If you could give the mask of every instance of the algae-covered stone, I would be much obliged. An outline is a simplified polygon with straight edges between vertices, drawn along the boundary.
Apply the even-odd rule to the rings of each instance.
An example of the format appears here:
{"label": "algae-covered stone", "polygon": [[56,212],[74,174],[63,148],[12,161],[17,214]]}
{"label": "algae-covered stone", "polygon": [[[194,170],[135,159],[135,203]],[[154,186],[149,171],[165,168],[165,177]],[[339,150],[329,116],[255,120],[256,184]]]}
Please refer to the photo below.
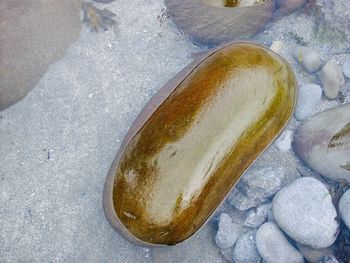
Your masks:
{"label": "algae-covered stone", "polygon": [[280,56],[265,48],[251,43],[240,42],[225,45],[209,52],[182,71],[162,89],[145,107],[130,129],[111,168],[105,184],[104,199],[105,212],[111,224],[131,240],[143,244],[173,244],[181,242],[195,233],[206,221],[222,201],[245,170],[279,133],[291,116],[295,104],[296,82],[291,68]]}

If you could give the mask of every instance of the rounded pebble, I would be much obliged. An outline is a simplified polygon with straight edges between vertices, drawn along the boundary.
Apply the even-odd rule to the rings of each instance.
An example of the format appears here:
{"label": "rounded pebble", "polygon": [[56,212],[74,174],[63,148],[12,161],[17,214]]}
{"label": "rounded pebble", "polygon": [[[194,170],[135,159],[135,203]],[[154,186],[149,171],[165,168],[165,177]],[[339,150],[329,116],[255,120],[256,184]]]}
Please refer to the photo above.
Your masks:
{"label": "rounded pebble", "polygon": [[343,73],[345,77],[350,79],[350,59],[349,59],[345,61],[342,66]]}
{"label": "rounded pebble", "polygon": [[251,231],[246,233],[238,239],[233,252],[233,262],[238,263],[256,262],[260,262],[261,258],[257,250],[255,242],[255,231]]}
{"label": "rounded pebble", "polygon": [[348,191],[344,193],[339,202],[339,208],[340,214],[342,218],[342,219],[349,229],[350,229],[350,190],[348,190]]}
{"label": "rounded pebble", "polygon": [[310,248],[301,244],[297,243],[296,245],[298,249],[300,252],[308,262],[313,263],[317,263],[326,256],[332,254],[332,250],[331,248],[317,249]]}
{"label": "rounded pebble", "polygon": [[331,195],[325,185],[316,179],[309,177],[303,177],[293,182],[279,191],[275,196],[273,200],[273,205],[272,209],[275,220],[280,228],[294,240],[306,246],[317,249],[326,248],[332,245],[336,239],[339,225],[336,219],[337,213],[332,201]]}
{"label": "rounded pebble", "polygon": [[291,130],[287,130],[283,132],[276,141],[275,144],[278,149],[282,152],[286,152],[290,150],[291,149],[292,137],[293,133]]}
{"label": "rounded pebble", "polygon": [[339,263],[339,262],[335,257],[331,255],[332,256],[327,256],[322,259],[319,263]]}
{"label": "rounded pebble", "polygon": [[309,117],[314,113],[315,109],[316,106],[321,102],[322,94],[322,90],[320,86],[316,84],[305,84],[300,86],[298,94],[298,99],[297,104],[294,115],[299,120],[303,120]]}
{"label": "rounded pebble", "polygon": [[294,50],[292,54],[295,59],[300,62],[304,69],[310,73],[312,73],[317,72],[320,68],[322,63],[319,54],[310,48],[309,47],[301,46],[297,46]]}
{"label": "rounded pebble", "polygon": [[239,228],[236,224],[232,222],[232,220],[228,214],[224,213],[223,212],[220,216],[219,220],[219,224],[217,233],[215,237],[215,241],[218,247],[222,249],[228,248],[233,246],[237,240],[238,238],[239,232]]}
{"label": "rounded pebble", "polygon": [[325,96],[330,99],[334,99],[338,97],[341,85],[345,84],[344,83],[344,79],[341,68],[336,62],[334,59],[330,59],[323,68],[320,75],[320,79],[322,87],[323,87]]}
{"label": "rounded pebble", "polygon": [[300,263],[304,262],[303,256],[290,244],[285,236],[279,228],[274,223],[268,222],[261,226],[258,230],[256,234],[256,245],[259,253],[266,263],[278,263],[282,262],[295,263]]}

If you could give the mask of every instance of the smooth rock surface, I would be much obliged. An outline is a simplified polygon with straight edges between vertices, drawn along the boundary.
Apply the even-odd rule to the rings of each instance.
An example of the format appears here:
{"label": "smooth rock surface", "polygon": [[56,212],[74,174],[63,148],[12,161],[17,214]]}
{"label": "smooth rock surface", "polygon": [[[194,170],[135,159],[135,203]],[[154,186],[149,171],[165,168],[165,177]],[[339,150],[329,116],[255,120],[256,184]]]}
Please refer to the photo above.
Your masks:
{"label": "smooth rock surface", "polygon": [[341,67],[336,63],[335,59],[331,59],[326,63],[321,72],[320,77],[321,84],[324,90],[324,93],[327,98],[331,99],[335,99],[339,94],[340,88],[344,83],[344,78],[343,76]]}
{"label": "smooth rock surface", "polygon": [[258,168],[253,167],[244,174],[230,194],[228,198],[228,202],[233,205],[236,209],[241,210],[246,210],[250,208],[255,207],[269,199],[272,196],[282,187],[282,180],[284,175],[282,169],[274,168],[270,167]]}
{"label": "smooth rock surface", "polygon": [[237,242],[234,248],[233,255],[233,261],[236,263],[258,262],[262,259],[261,258],[257,250],[255,242],[255,237],[256,231],[249,231],[240,237]]}
{"label": "smooth rock surface", "polygon": [[317,249],[313,249],[303,245],[296,243],[297,248],[304,257],[307,260],[311,263],[317,263],[326,256],[330,255],[332,254],[332,250],[331,248]]}
{"label": "smooth rock surface", "polygon": [[293,51],[292,55],[303,67],[307,72],[312,73],[316,72],[320,69],[321,65],[321,59],[318,53],[312,49],[308,47],[302,46],[297,46]]}
{"label": "smooth rock surface", "polygon": [[306,84],[299,86],[298,100],[294,115],[298,120],[303,120],[311,116],[314,112],[316,107],[321,101],[322,94],[322,90],[320,86],[316,84]]}
{"label": "smooth rock surface", "polygon": [[222,213],[219,218],[218,230],[215,237],[215,241],[217,246],[222,249],[228,248],[233,246],[237,240],[239,236],[239,228],[236,224],[232,222],[232,220],[228,214],[224,213]]}
{"label": "smooth rock surface", "polygon": [[294,136],[293,147],[296,152],[303,161],[311,168],[323,176],[336,181],[345,181],[350,182],[350,143],[350,130],[349,126],[350,116],[350,104],[348,103],[315,115],[298,128]]}
{"label": "smooth rock surface", "polygon": [[271,204],[263,204],[254,209],[250,210],[244,222],[244,225],[251,228],[256,228],[260,226],[260,225],[264,223],[267,217],[268,212],[271,208]]}
{"label": "smooth rock surface", "polygon": [[349,59],[345,61],[342,66],[343,73],[346,78],[350,79],[350,59]]}
{"label": "smooth rock surface", "polygon": [[279,191],[275,196],[273,200],[273,205],[272,209],[274,217],[279,227],[289,236],[296,241],[311,248],[320,249],[330,247],[336,239],[339,225],[336,219],[337,215],[336,209],[333,205],[330,193],[324,184],[314,178],[308,177],[303,177],[293,182]]}
{"label": "smooth rock surface", "polygon": [[81,25],[79,14],[81,3],[75,0],[32,0],[28,1],[14,0],[2,0],[0,4],[0,41],[1,45],[0,52],[0,111],[10,106],[18,101],[28,94],[35,86],[43,75],[51,63],[64,55],[69,45],[76,41],[79,35]]}
{"label": "smooth rock surface", "polygon": [[343,221],[348,227],[350,230],[350,190],[344,193],[344,194],[341,198],[339,202],[339,211]]}
{"label": "smooth rock surface", "polygon": [[304,261],[303,257],[298,250],[291,245],[288,241],[286,237],[278,227],[274,223],[268,222],[261,226],[258,230],[256,234],[256,245],[259,253],[266,263],[279,263],[283,262],[294,263],[303,263]]}

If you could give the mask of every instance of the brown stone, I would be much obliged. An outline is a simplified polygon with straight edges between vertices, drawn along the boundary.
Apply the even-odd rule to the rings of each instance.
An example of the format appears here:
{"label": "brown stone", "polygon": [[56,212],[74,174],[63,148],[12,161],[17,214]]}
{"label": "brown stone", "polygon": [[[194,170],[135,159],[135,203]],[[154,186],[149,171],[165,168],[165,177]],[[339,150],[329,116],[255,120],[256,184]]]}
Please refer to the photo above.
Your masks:
{"label": "brown stone", "polygon": [[111,167],[106,181],[104,195],[104,209],[109,222],[130,240],[139,244],[148,244],[169,245],[179,243],[194,234],[206,221],[224,199],[240,177],[251,164],[268,146],[286,124],[294,109],[296,94],[296,80],[288,63],[274,52],[255,44],[240,42],[226,45],[210,52],[195,61],[164,86],[154,98],[147,104],[130,129]]}
{"label": "brown stone", "polygon": [[24,97],[34,88],[47,69],[49,65],[64,55],[69,45],[75,41],[79,35],[81,26],[79,15],[81,3],[79,0],[29,0],[25,1],[19,0],[1,0],[0,3],[0,104],[0,110],[4,110]]}

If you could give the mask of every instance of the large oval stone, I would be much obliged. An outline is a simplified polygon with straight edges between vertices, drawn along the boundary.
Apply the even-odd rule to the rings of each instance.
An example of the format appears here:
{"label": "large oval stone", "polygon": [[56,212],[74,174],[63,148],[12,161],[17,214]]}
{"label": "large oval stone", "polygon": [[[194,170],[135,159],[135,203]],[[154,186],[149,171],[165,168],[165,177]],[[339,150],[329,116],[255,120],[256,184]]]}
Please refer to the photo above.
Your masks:
{"label": "large oval stone", "polygon": [[304,162],[311,168],[323,176],[336,181],[343,181],[350,182],[350,103],[349,103],[321,113],[311,118],[300,127],[296,132],[294,138],[294,149]]}
{"label": "large oval stone", "polygon": [[220,204],[241,175],[278,134],[291,116],[295,104],[296,90],[296,80],[288,63],[278,55],[263,47],[250,43],[233,43],[213,50],[187,67],[161,89],[157,95],[147,104],[130,129],[111,167],[106,181],[104,195],[104,207],[106,215],[111,224],[132,241],[141,244],[176,244],[190,237],[201,227]]}

